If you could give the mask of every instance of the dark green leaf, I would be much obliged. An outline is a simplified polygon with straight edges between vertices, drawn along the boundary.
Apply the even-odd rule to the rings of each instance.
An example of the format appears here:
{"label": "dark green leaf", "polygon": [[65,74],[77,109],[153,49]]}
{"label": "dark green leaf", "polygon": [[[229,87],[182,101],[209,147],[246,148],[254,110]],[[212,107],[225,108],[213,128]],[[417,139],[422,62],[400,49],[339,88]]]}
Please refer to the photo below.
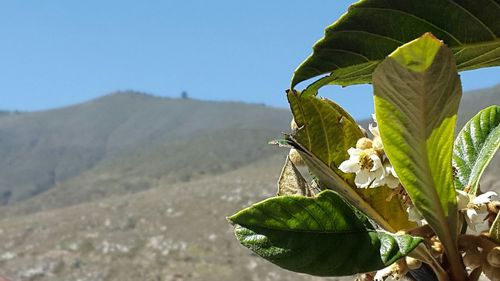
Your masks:
{"label": "dark green leaf", "polygon": [[384,232],[374,230],[366,219],[353,211],[338,195],[331,191],[325,191],[313,198],[297,196],[287,196],[272,198],[243,210],[228,219],[233,223],[237,225],[235,229],[236,236],[241,243],[264,258],[288,270],[321,276],[341,276],[377,270],[385,267],[406,255],[416,247],[423,239],[406,235],[394,235]]}
{"label": "dark green leaf", "polygon": [[315,92],[320,87],[327,84],[349,85],[371,82],[372,73],[378,64],[399,46],[416,38],[427,32],[431,32],[449,46],[455,57],[459,71],[500,65],[500,3],[496,0],[362,0],[351,6],[346,14],[326,29],[324,38],[315,44],[313,54],[302,63],[295,72],[292,82],[292,88],[302,81],[324,74],[331,73],[312,87],[311,92]]}
{"label": "dark green leaf", "polygon": [[375,111],[384,148],[402,183],[415,205],[437,234],[447,250],[450,259],[458,259],[456,247],[457,222],[456,195],[453,183],[452,167],[451,163],[454,131],[461,94],[460,78],[457,73],[452,52],[445,45],[430,34],[424,36],[400,47],[378,66],[373,76],[375,95]]}
{"label": "dark green leaf", "polygon": [[455,141],[453,157],[453,164],[456,170],[455,188],[463,190],[467,186],[470,194],[476,194],[479,185],[479,181],[484,171],[500,146],[500,106],[494,105],[482,110],[467,123],[462,129]]}

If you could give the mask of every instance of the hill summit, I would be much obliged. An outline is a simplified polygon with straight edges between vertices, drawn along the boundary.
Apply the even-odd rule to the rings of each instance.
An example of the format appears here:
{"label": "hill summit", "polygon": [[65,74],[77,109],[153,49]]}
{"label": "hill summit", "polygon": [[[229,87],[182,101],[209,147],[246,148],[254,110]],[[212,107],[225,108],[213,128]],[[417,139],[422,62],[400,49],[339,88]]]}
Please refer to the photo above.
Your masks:
{"label": "hill summit", "polygon": [[[13,280],[63,281],[70,280],[92,281],[101,280],[215,281],[238,280],[278,280],[287,281],[352,280],[352,277],[326,279],[287,272],[256,257],[238,243],[225,217],[276,192],[276,182],[286,151],[267,146],[267,140],[280,136],[280,132],[288,130],[290,115],[287,111],[256,105],[159,98],[135,93],[122,93],[111,95],[76,106],[41,112],[0,115],[0,188],[12,193],[1,209],[0,230],[2,241],[0,245],[0,272]],[[500,104],[500,87],[464,94],[459,113],[459,128],[476,112],[491,104]],[[482,180],[481,187],[484,191],[496,187],[500,158],[497,154]]]}
{"label": "hill summit", "polygon": [[160,98],[136,92],[118,92],[81,104],[54,110],[0,116],[0,204],[5,205],[29,199],[55,188],[62,194],[68,192],[62,201],[57,198],[57,205],[64,205],[107,195],[133,192],[150,188],[162,181],[176,182],[185,181],[203,174],[216,174],[236,168],[276,152],[265,143],[269,140],[280,136],[280,132],[286,129],[291,116],[287,111],[259,105],[223,102],[208,102],[189,99]]}

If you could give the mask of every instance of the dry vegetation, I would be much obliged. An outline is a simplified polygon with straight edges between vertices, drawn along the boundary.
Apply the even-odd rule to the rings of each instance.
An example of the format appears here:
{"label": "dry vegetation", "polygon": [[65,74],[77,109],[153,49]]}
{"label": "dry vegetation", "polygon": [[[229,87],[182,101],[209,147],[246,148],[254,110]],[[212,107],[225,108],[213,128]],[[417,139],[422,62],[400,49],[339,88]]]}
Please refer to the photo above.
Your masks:
{"label": "dry vegetation", "polygon": [[[273,194],[276,190],[275,183],[286,151],[268,147],[264,143],[288,127],[290,117],[286,111],[251,105],[212,103],[185,100],[168,100],[133,94],[111,96],[79,106],[48,112],[0,116],[0,149],[3,187],[27,188],[14,193],[19,195],[2,208],[0,256],[0,273],[14,280],[88,281],[121,280],[167,281],[196,280],[202,281],[247,280],[329,280],[294,274],[280,269],[256,257],[237,243],[225,218],[234,211]],[[466,95],[461,111],[468,115],[491,103],[499,104],[500,87]],[[500,190],[497,184],[500,160],[498,154],[482,183],[483,188]],[[196,119],[176,119],[180,105],[196,109]],[[41,184],[37,175],[46,173],[48,167],[57,172],[53,184]],[[85,136],[79,138],[77,123],[90,114],[98,120],[84,122]],[[48,114],[58,117],[57,126],[49,123]],[[183,120],[187,127],[173,126],[175,120]],[[103,113],[116,105],[125,109]],[[43,187],[37,192],[31,193],[36,183]],[[103,119],[115,125],[103,126]],[[91,151],[92,159],[82,156]],[[65,119],[75,123],[67,124],[61,121]],[[462,122],[470,117],[461,115]],[[8,178],[9,173],[19,175]],[[93,132],[98,127],[101,133]],[[73,119],[69,115],[81,116]]]}

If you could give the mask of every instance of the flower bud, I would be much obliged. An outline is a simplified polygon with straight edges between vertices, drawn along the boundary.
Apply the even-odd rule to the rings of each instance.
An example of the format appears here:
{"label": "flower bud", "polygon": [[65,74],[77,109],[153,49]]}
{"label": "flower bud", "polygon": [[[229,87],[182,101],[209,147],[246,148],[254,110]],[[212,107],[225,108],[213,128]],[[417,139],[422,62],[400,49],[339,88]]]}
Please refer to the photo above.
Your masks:
{"label": "flower bud", "polygon": [[444,249],[442,243],[438,240],[434,238],[432,239],[431,240],[431,252],[433,255],[434,256],[438,256],[443,253]]}
{"label": "flower bud", "polygon": [[290,160],[294,165],[298,167],[300,166],[304,166],[305,164],[302,158],[297,150],[292,148],[290,151],[288,156]]}
{"label": "flower bud", "polygon": [[359,139],[356,144],[356,148],[363,149],[368,149],[372,148],[372,140],[371,140],[368,138],[364,137],[364,138]]}
{"label": "flower bud", "polygon": [[491,249],[487,255],[486,258],[488,263],[492,266],[500,269],[500,246],[498,246],[496,247]]}
{"label": "flower bud", "polygon": [[296,123],[294,118],[292,118],[291,123],[290,125],[292,130],[297,130],[298,128],[298,124]]}
{"label": "flower bud", "polygon": [[422,264],[422,262],[421,261],[411,257],[408,256],[404,259],[406,259],[406,263],[408,267],[410,270],[414,270],[420,268]]}

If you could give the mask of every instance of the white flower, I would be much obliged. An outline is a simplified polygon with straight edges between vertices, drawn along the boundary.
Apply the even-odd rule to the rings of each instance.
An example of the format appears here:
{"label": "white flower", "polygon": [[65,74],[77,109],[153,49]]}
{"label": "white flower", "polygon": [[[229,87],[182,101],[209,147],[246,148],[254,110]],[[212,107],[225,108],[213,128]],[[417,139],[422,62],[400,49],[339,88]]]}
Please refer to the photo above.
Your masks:
{"label": "white flower", "polygon": [[488,214],[487,205],[491,200],[491,196],[497,196],[497,193],[492,191],[487,192],[478,196],[477,197],[466,192],[461,190],[456,190],[457,194],[457,206],[458,210],[464,214],[468,227],[472,230],[476,232],[476,225],[483,223],[486,216]]}
{"label": "white flower", "polygon": [[398,177],[391,163],[387,160],[385,162],[384,160],[384,165],[385,173],[384,178],[385,182],[388,187],[393,189],[398,187],[400,182]]}
{"label": "white flower", "polygon": [[406,210],[408,214],[408,220],[411,221],[415,222],[420,226],[427,224],[426,220],[423,217],[419,212],[415,206],[409,206]]}
{"label": "white flower", "polygon": [[340,164],[339,169],[345,173],[356,173],[355,179],[355,183],[358,188],[371,188],[385,185],[384,176],[385,174],[384,167],[380,158],[376,152],[372,149],[368,149],[350,148],[348,151],[350,158]]}
{"label": "white flower", "polygon": [[340,164],[339,169],[345,173],[356,173],[355,183],[358,188],[372,188],[386,185],[391,188],[397,188],[400,183],[399,179],[394,169],[384,153],[383,147],[378,128],[376,124],[377,120],[374,114],[372,116],[375,123],[369,124],[369,129],[374,137],[373,140],[366,137],[360,138],[356,143],[356,147],[348,150],[350,158]]}

